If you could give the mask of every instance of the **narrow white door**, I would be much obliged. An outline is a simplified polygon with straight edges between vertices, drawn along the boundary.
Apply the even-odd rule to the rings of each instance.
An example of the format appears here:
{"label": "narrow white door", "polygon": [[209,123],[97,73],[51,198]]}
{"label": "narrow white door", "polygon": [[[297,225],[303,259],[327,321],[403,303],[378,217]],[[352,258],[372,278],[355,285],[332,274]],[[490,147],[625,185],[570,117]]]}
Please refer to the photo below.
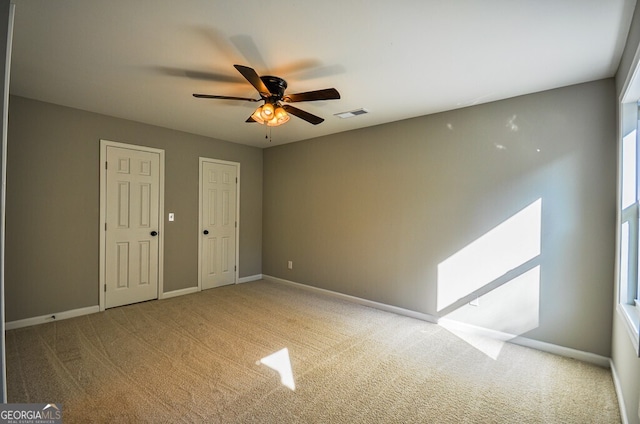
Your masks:
{"label": "narrow white door", "polygon": [[160,153],[107,146],[106,185],[105,276],[105,307],[109,308],[158,298],[159,241],[160,163]]}
{"label": "narrow white door", "polygon": [[223,162],[201,160],[200,215],[200,268],[201,288],[206,289],[236,283],[236,225],[238,170],[237,164],[221,163]]}

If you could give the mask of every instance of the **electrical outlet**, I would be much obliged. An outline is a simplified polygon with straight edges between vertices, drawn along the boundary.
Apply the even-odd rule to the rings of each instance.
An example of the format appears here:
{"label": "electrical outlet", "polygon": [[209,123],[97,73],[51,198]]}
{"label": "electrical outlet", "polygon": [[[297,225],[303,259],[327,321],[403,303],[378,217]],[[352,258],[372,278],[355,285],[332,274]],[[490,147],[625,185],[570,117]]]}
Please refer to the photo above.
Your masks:
{"label": "electrical outlet", "polygon": [[292,261],[288,261],[287,268],[290,270],[294,269],[293,268],[293,263]]}

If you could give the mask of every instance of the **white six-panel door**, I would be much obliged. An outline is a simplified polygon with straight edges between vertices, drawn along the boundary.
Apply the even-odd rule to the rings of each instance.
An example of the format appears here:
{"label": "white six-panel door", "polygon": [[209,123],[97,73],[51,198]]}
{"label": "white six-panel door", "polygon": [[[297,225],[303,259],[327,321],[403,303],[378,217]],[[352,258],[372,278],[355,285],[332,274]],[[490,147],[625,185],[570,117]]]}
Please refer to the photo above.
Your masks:
{"label": "white six-panel door", "polygon": [[206,289],[236,283],[237,259],[237,213],[238,175],[239,164],[228,162],[200,159],[200,258],[199,263],[201,288]]}
{"label": "white six-panel door", "polygon": [[106,184],[104,197],[105,229],[105,280],[104,307],[109,308],[158,298],[159,251],[160,229],[160,153],[112,146],[106,146]]}

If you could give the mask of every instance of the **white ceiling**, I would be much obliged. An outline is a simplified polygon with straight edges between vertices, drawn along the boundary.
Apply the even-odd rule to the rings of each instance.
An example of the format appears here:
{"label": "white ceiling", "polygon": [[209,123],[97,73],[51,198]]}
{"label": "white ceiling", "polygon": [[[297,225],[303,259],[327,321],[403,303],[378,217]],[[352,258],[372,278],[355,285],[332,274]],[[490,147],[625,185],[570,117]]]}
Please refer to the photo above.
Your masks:
{"label": "white ceiling", "polygon": [[[14,0],[16,9],[10,90],[12,94],[248,145],[266,147],[614,76],[617,69],[636,0],[325,0],[321,1],[267,0]],[[298,107],[326,119],[317,127],[294,117],[287,123],[272,130],[272,143],[265,140],[266,126],[244,123],[258,104],[238,101],[197,99],[191,93],[201,93],[258,98],[255,90],[233,67],[234,63],[253,67],[261,75],[276,75],[288,80],[287,94],[334,87],[343,95],[340,100],[294,104]],[[371,113],[349,119],[338,119],[334,114],[363,107]]]}

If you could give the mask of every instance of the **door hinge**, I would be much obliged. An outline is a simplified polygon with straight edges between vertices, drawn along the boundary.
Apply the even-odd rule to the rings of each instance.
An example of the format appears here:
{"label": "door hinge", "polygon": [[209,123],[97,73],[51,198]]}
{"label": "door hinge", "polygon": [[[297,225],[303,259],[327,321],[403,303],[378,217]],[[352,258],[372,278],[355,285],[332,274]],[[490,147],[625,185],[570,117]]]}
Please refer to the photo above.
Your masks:
{"label": "door hinge", "polygon": [[235,228],[237,228],[238,225],[236,220],[235,224]]}
{"label": "door hinge", "polygon": [[104,292],[107,292],[107,286],[105,283],[104,288]]}
{"label": "door hinge", "polygon": [[236,184],[238,183],[238,177],[235,178]]}
{"label": "door hinge", "polygon": [[107,231],[107,224],[105,221],[104,230]]}
{"label": "door hinge", "polygon": [[234,265],[234,272],[237,271],[237,266]]}
{"label": "door hinge", "polygon": [[105,162],[105,169],[108,169],[108,162]]}

